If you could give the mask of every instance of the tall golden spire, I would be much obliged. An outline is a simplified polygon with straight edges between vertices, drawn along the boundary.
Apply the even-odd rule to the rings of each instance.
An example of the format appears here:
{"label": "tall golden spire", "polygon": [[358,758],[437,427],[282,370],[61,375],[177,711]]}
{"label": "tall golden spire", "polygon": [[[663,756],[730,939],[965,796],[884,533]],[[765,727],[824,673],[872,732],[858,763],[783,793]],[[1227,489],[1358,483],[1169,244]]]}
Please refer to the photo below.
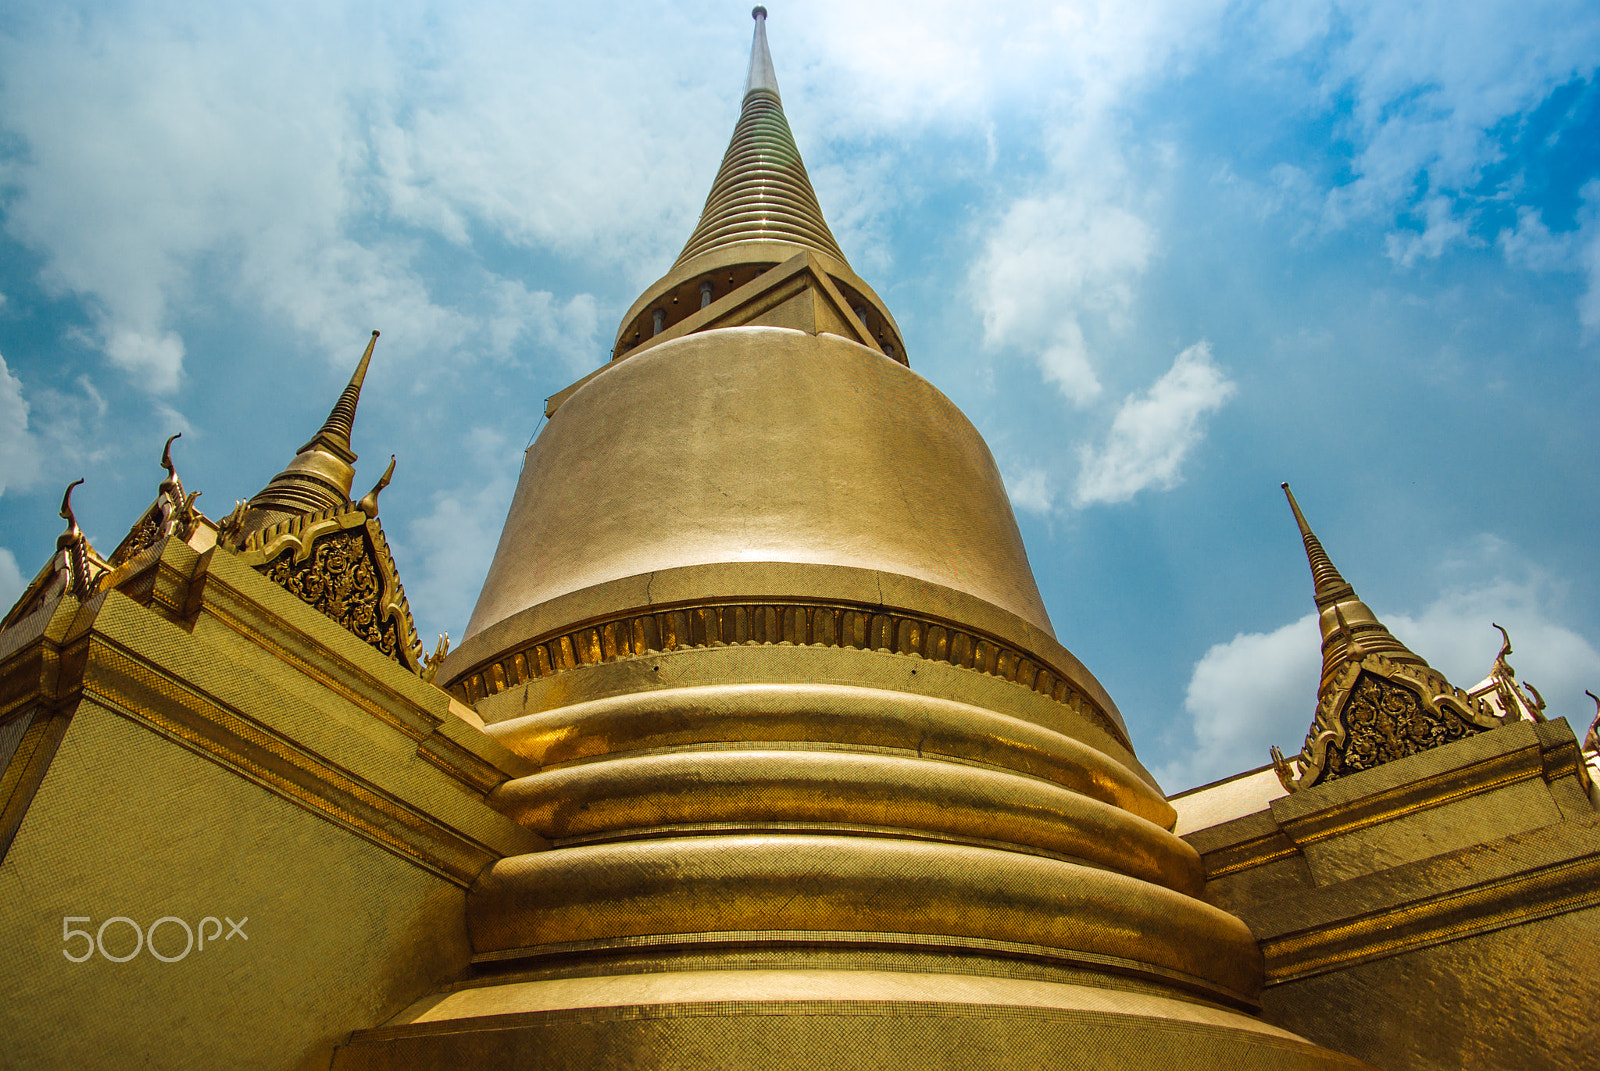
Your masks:
{"label": "tall golden spire", "polygon": [[821,253],[848,264],[823,216],[783,110],[765,32],[766,9],[758,6],[752,12],[755,24],[751,58],[741,116],[697,226],[675,264],[676,269],[696,257],[741,242],[785,242]]}
{"label": "tall golden spire", "polygon": [[367,347],[349,383],[342,393],[322,427],[308,443],[301,447],[301,452],[312,449],[320,444],[325,448],[349,455],[351,461],[357,457],[351,450],[354,418],[365,376],[380,332],[374,329]]}
{"label": "tall golden spire", "polygon": [[380,332],[374,330],[356,370],[321,428],[300,450],[287,467],[248,503],[252,513],[296,514],[313,512],[347,504],[354,479],[353,463],[358,459],[351,446],[354,419],[364,379]]}
{"label": "tall golden spire", "polygon": [[1277,747],[1270,749],[1279,778],[1288,790],[1296,791],[1437,747],[1502,724],[1502,719],[1481,700],[1456,687],[1390,633],[1337,570],[1307,522],[1287,482],[1282,485],[1300,530],[1313,576],[1322,638],[1323,664],[1316,713],[1299,756],[1287,761]]}
{"label": "tall golden spire", "polygon": [[1408,649],[1379,621],[1371,610],[1356,594],[1352,585],[1340,574],[1306,520],[1288,483],[1282,485],[1302,536],[1314,582],[1314,595],[1318,609],[1323,653],[1322,688],[1326,688],[1347,662],[1358,661],[1367,654],[1380,654],[1396,663],[1427,667],[1427,662]]}

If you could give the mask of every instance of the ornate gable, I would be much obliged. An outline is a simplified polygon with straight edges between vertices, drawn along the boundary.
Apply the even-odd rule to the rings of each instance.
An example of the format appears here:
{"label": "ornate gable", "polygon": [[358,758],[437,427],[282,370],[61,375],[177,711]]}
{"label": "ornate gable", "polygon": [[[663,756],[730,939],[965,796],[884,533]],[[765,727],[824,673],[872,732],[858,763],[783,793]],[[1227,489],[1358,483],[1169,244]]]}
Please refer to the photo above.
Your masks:
{"label": "ornate gable", "polygon": [[423,672],[423,656],[412,616],[379,520],[359,508],[344,506],[301,515],[250,534],[239,549],[241,560],[382,653],[413,672]]}

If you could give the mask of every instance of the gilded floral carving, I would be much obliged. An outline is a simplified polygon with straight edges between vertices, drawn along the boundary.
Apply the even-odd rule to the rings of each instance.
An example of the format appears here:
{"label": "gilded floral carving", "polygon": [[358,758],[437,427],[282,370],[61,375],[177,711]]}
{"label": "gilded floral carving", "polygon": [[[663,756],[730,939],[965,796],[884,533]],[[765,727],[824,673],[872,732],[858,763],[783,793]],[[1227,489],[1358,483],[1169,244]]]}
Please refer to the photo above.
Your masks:
{"label": "gilded floral carving", "polygon": [[1343,744],[1328,747],[1326,780],[1370,769],[1396,759],[1426,751],[1484,730],[1468,724],[1446,708],[1431,711],[1414,689],[1364,671],[1355,684],[1340,714],[1345,730]]}
{"label": "gilded floral carving", "polygon": [[115,568],[134,558],[160,540],[162,536],[161,514],[158,508],[152,507],[134,526],[113,553],[109,564]]}
{"label": "gilded floral carving", "polygon": [[358,530],[326,535],[315,543],[308,558],[297,562],[294,549],[287,549],[265,570],[268,577],[385,654],[394,657],[398,640],[393,620],[379,617],[383,582],[376,559]]}

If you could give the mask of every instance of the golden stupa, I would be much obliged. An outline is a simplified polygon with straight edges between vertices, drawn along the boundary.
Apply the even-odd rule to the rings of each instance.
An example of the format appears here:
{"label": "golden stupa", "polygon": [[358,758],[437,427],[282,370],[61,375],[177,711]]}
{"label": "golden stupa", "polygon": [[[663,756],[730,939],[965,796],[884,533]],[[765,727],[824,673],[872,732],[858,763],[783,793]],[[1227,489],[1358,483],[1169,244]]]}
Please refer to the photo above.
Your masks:
{"label": "golden stupa", "polygon": [[89,544],[65,495],[57,549],[0,624],[0,1066],[35,1068],[922,1069],[1578,1068],[1591,1066],[1600,902],[1600,731],[1583,747],[1501,657],[1476,689],[1458,690],[1389,632],[1338,572],[1290,496],[1314,579],[1325,671],[1303,751],[1168,799],[1139,762],[1112,699],[1053,634],[994,460],[972,423],[910,367],[899,327],[832,237],[789,133],[759,9],[741,116],[698,225],[677,261],[626,313],[607,364],[550,398],[463,643],[424,655],[378,513],[395,462],[355,500],[355,414],[377,332],[325,423],[274,479],[218,523],[199,512],[166,446],[156,498],[108,557]]}
{"label": "golden stupa", "polygon": [[550,845],[492,865],[467,899],[478,976],[413,1018],[409,1038],[388,1040],[389,1066],[488,1066],[558,1048],[574,1066],[657,1067],[663,1048],[723,1066],[1025,1066],[1093,1052],[1098,1066],[1354,1066],[1250,1015],[1262,985],[1262,960],[1244,924],[1198,898],[1205,882],[1195,850],[1170,832],[1175,813],[1134,755],[1117,709],[1092,675],[1054,637],[995,463],[977,431],[942,394],[910,369],[889,309],[849,267],[822,215],[783,113],[760,7],[741,116],[698,225],[677,262],[624,316],[611,363],[550,402],[549,423],[532,447],[465,639],[439,678],[483,717],[489,735],[539,768],[496,789],[490,801]]}

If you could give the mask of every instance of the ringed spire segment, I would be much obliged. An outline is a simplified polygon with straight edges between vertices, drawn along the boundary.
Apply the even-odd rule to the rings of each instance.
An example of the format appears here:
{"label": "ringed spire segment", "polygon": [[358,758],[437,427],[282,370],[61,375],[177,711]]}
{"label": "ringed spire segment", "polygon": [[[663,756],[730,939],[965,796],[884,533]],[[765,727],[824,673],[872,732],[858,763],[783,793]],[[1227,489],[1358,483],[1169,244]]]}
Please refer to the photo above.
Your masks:
{"label": "ringed spire segment", "polygon": [[826,223],[782,108],[765,29],[766,9],[754,8],[755,27],[749,69],[741,115],[697,226],[673,267],[677,268],[697,257],[743,242],[787,243],[821,253],[847,266],[848,262]]}
{"label": "ringed spire segment", "polygon": [[[612,362],[687,334],[730,327],[770,326],[841,335],[907,365],[904,341],[886,304],[854,273],[824,217],[783,110],[766,32],[767,9],[759,6],[753,9],[754,30],[741,113],[697,224],[670,270],[642,293],[621,319],[610,356]],[[579,383],[547,399],[546,414],[551,415]]]}
{"label": "ringed spire segment", "polygon": [[1281,486],[1287,498],[1303,540],[1314,581],[1314,593],[1318,607],[1325,607],[1347,595],[1354,596],[1353,588],[1340,574],[1306,520],[1288,483],[1284,481]]}
{"label": "ringed spire segment", "polygon": [[349,502],[357,456],[351,445],[354,419],[361,391],[379,333],[374,330],[352,377],[317,433],[301,447],[290,464],[249,501],[249,510],[240,532],[242,536],[284,517],[342,506]]}
{"label": "ringed spire segment", "polygon": [[350,381],[316,435],[305,445],[300,448],[302,452],[311,449],[320,442],[324,445],[333,445],[350,453],[353,433],[353,423],[364,379],[380,332],[374,328],[364,353]]}
{"label": "ringed spire segment", "polygon": [[1293,512],[1304,543],[1314,582],[1314,596],[1319,612],[1319,624],[1322,637],[1324,688],[1337,676],[1347,662],[1358,661],[1367,654],[1378,654],[1396,663],[1427,667],[1427,663],[1398,640],[1357,595],[1352,585],[1340,574],[1306,520],[1287,482],[1281,484]]}

